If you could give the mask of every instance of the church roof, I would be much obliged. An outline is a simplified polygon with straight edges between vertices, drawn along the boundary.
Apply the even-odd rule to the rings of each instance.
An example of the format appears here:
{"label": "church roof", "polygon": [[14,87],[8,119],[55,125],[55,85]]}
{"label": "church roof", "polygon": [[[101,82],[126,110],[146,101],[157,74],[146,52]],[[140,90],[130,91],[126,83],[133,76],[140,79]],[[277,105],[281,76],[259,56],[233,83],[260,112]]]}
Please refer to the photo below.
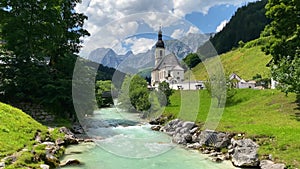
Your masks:
{"label": "church roof", "polygon": [[173,70],[185,70],[180,66],[178,65],[174,67]]}
{"label": "church roof", "polygon": [[176,55],[172,53],[170,54],[169,54],[162,58],[159,62],[154,69],[154,70],[161,69],[165,67],[173,67],[174,70],[176,67],[176,70],[184,70],[180,65],[180,64],[176,56],[174,56]]}

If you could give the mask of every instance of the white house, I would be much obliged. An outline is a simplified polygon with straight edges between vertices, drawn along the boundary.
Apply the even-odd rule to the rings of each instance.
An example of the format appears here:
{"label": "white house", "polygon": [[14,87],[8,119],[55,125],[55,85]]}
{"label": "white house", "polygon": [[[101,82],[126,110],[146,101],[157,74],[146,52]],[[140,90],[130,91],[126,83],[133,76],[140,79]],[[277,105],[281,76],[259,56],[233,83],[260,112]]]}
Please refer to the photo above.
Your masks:
{"label": "white house", "polygon": [[233,73],[229,76],[229,80],[232,81],[236,80],[234,81],[236,81],[235,86],[237,88],[241,88],[239,89],[246,88],[253,88],[254,90],[256,83],[255,81],[246,81],[241,78],[241,77],[234,73]]}
{"label": "white house", "polygon": [[158,40],[156,44],[155,55],[155,64],[154,68],[151,73],[151,84],[153,87],[157,87],[159,83],[165,81],[169,83],[170,84],[175,84],[180,83],[184,81],[184,70],[181,66],[177,58],[173,53],[166,55],[165,54],[165,48],[164,43],[162,39],[162,32],[160,27],[158,34]]}

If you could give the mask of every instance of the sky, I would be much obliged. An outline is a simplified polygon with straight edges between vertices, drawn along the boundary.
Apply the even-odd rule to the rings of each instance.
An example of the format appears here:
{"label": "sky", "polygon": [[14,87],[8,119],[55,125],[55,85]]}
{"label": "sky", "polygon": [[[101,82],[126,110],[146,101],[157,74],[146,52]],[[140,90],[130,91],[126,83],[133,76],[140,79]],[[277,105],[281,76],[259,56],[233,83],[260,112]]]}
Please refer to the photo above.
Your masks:
{"label": "sky", "polygon": [[88,16],[88,20],[85,21],[84,28],[90,32],[91,36],[83,38],[83,47],[80,53],[80,56],[87,57],[90,52],[98,48],[112,48],[117,54],[124,54],[130,50],[135,54],[145,52],[150,49],[155,43],[157,39],[157,32],[161,25],[164,37],[168,37],[172,39],[179,39],[189,33],[213,33],[221,31],[226,24],[238,8],[256,0],[82,0],[82,3],[77,5],[75,10]]}

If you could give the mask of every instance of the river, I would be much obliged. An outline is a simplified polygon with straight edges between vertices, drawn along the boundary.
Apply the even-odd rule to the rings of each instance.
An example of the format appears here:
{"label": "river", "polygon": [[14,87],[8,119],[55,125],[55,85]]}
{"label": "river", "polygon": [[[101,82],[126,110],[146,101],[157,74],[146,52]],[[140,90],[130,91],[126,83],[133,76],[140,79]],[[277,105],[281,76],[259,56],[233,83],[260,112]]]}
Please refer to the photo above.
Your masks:
{"label": "river", "polygon": [[69,146],[66,150],[66,155],[60,160],[64,161],[68,159],[77,159],[82,162],[83,165],[63,167],[66,169],[146,169],[236,169],[229,162],[215,163],[208,159],[208,157],[195,150],[188,150],[179,145],[173,144],[170,137],[164,133],[153,131],[150,128],[151,126],[141,119],[135,114],[123,112],[115,108],[106,108],[95,112],[95,114],[89,121],[87,133],[91,136],[100,139],[94,143],[83,143],[79,145]]}

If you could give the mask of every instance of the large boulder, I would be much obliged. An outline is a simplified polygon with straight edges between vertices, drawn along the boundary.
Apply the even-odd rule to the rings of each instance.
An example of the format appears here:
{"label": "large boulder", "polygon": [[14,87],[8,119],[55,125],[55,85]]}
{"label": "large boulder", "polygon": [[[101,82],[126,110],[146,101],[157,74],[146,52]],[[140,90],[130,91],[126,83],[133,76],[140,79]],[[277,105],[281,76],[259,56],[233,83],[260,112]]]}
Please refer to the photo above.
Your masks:
{"label": "large boulder", "polygon": [[262,160],[260,163],[260,168],[263,169],[284,169],[286,168],[285,164],[276,164],[272,161],[268,160]]}
{"label": "large boulder", "polygon": [[194,136],[193,140],[198,141],[199,141],[200,145],[204,145],[213,147],[217,149],[219,149],[227,147],[230,143],[230,138],[228,134],[222,133],[221,132],[219,133],[215,131],[211,130],[205,130],[200,133],[200,134],[196,139],[194,134]]}
{"label": "large boulder", "polygon": [[241,167],[258,167],[259,165],[258,153],[257,152],[259,147],[255,142],[250,139],[236,140],[232,139],[233,151],[232,158],[232,162],[234,166]]}

